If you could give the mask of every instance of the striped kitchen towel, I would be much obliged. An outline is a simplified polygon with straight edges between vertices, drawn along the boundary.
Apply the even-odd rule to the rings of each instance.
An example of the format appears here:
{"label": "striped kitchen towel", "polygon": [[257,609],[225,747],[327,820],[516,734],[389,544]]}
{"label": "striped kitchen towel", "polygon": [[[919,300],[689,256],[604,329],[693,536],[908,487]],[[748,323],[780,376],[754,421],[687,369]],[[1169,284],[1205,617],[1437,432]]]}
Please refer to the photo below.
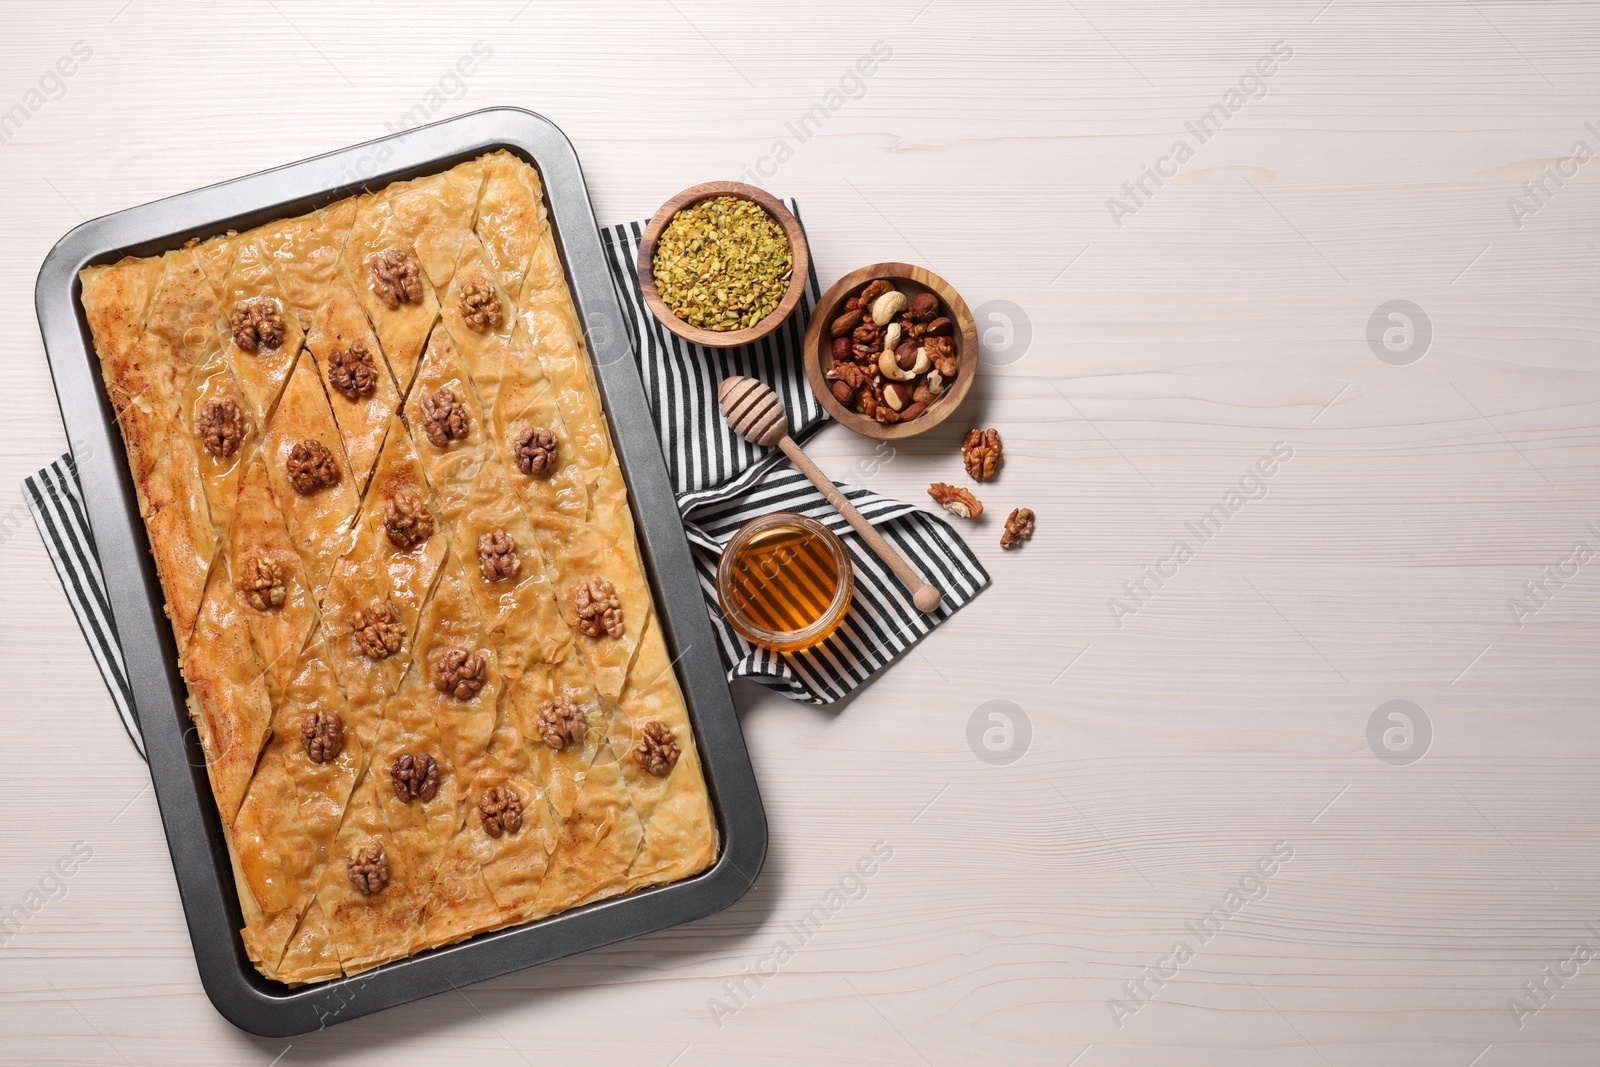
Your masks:
{"label": "striped kitchen towel", "polygon": [[[915,609],[903,587],[808,481],[774,450],[757,447],[734,435],[722,420],[716,394],[724,377],[735,374],[759,378],[782,397],[797,441],[812,435],[829,418],[807,383],[802,354],[805,325],[821,293],[813,271],[794,317],[765,341],[735,349],[711,349],[681,341],[657,322],[642,299],[634,266],[644,222],[616,226],[600,231],[612,276],[623,306],[626,327],[653,416],[729,679],[747,677],[794,700],[823,705],[843,698],[909,648],[988,584],[989,574],[949,524],[931,511],[842,484],[849,500],[945,594],[938,612],[925,615]],[[776,511],[798,512],[821,521],[845,540],[855,568],[854,600],[844,622],[826,642],[806,652],[778,654],[753,646],[725,622],[714,591],[719,550],[745,522]],[[143,753],[121,657],[71,458],[69,454],[25,481],[25,492],[41,534],[124,724]],[[854,469],[868,476],[893,458],[893,448],[881,441]]]}
{"label": "striped kitchen towel", "polygon": [[141,756],[145,755],[142,737],[132,711],[132,696],[120,647],[113,628],[111,610],[72,455],[68,453],[24,481],[23,494],[82,631],[125,728]]}
{"label": "striped kitchen towel", "polygon": [[[600,232],[677,498],[729,679],[747,677],[797,701],[823,705],[845,697],[976,595],[990,580],[976,556],[949,524],[932,512],[840,483],[841,492],[944,594],[939,610],[926,615],[914,608],[904,587],[809,481],[776,451],[751,444],[733,433],[722,418],[716,391],[729,374],[757,378],[773,388],[785,405],[794,439],[802,441],[830,419],[807,382],[803,356],[805,329],[821,293],[813,268],[796,312],[783,326],[761,342],[733,349],[712,349],[683,341],[660,324],[643,300],[635,267],[645,222],[617,225]],[[852,604],[841,626],[821,645],[801,653],[773,653],[752,644],[725,622],[714,590],[720,550],[746,522],[776,511],[796,512],[817,519],[842,537],[853,559],[855,582]],[[878,441],[854,471],[868,476],[893,458],[892,445]],[[793,200],[784,201],[798,221],[801,215]]]}

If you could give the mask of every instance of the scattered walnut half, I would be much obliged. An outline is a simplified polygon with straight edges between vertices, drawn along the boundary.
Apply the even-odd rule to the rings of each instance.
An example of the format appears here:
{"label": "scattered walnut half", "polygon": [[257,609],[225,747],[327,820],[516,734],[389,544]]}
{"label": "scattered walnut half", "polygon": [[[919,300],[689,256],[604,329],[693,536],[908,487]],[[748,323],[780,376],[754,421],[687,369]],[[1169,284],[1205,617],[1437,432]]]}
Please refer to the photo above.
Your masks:
{"label": "scattered walnut half", "polygon": [[234,344],[243,351],[256,354],[261,348],[276,349],[282,345],[286,335],[286,329],[277,300],[264,297],[249,301],[236,307],[232,315],[230,325]]}
{"label": "scattered walnut half", "polygon": [[523,806],[521,796],[508,783],[488,788],[479,799],[478,806],[484,830],[489,836],[497,838],[504,834],[515,834],[522,825]]}
{"label": "scattered walnut half", "polygon": [[471,652],[458,647],[452,647],[439,654],[433,665],[432,676],[433,684],[438,691],[462,701],[469,700],[481,690],[486,680],[486,662],[481,652]]}
{"label": "scattered walnut half", "polygon": [[212,399],[207,401],[200,414],[198,430],[205,450],[214,457],[229,458],[237,452],[245,431],[244,418],[236,402],[230,398]]}
{"label": "scattered walnut half", "polygon": [[348,868],[348,876],[352,884],[364,895],[370,896],[379,893],[389,884],[390,872],[382,842],[370,841],[352,853]]}
{"label": "scattered walnut half", "polygon": [[1013,548],[1032,537],[1035,529],[1035,515],[1031,509],[1019,508],[1012,511],[1006,521],[1000,544],[1003,549]]}
{"label": "scattered walnut half", "polygon": [[301,495],[310,495],[323,488],[337,484],[341,477],[340,471],[330,450],[317,440],[305,439],[294,445],[286,462],[288,477],[294,489]]}
{"label": "scattered walnut half", "polygon": [[569,745],[581,746],[587,733],[588,722],[586,712],[567,696],[559,696],[541,704],[538,717],[538,731],[548,747],[559,752]]}
{"label": "scattered walnut half", "polygon": [[424,396],[421,401],[424,430],[431,443],[437,447],[444,448],[452,441],[466,438],[470,430],[471,420],[465,405],[460,402],[449,387],[442,387],[431,396]]}
{"label": "scattered walnut half", "polygon": [[481,575],[486,582],[492,583],[510,580],[516,576],[520,565],[514,538],[502,529],[480,535],[478,550]]}
{"label": "scattered walnut half", "polygon": [[624,628],[619,598],[613,585],[608,579],[596,577],[579,584],[575,596],[575,605],[579,620],[578,625],[581,633],[593,638],[608,636],[615,638],[623,636]]}
{"label": "scattered walnut half", "polygon": [[462,286],[459,300],[460,310],[469,328],[477,332],[500,328],[505,322],[504,312],[494,287],[486,278],[480,276],[469,280]]}
{"label": "scattered walnut half", "polygon": [[329,710],[318,710],[307,713],[303,718],[301,728],[301,738],[307,755],[313,763],[322,764],[335,760],[342,750],[344,742],[344,732],[341,718],[337,713]]}
{"label": "scattered walnut half", "polygon": [[277,561],[269,557],[257,555],[246,560],[237,583],[238,594],[252,607],[261,611],[273,610],[281,607],[286,597],[286,577],[283,566]]}
{"label": "scattered walnut half", "polygon": [[928,493],[938,504],[959,517],[966,518],[978,518],[983,512],[983,505],[969,490],[940,482],[936,482],[929,486]]}
{"label": "scattered walnut half", "polygon": [[362,342],[356,341],[347,348],[335,349],[329,358],[329,384],[347,400],[352,403],[374,394],[378,381],[378,371],[373,356]]}
{"label": "scattered walnut half", "polygon": [[358,646],[364,655],[373,660],[381,660],[400,651],[404,640],[404,628],[398,621],[389,605],[376,599],[368,609],[356,611],[351,617],[349,624]]}
{"label": "scattered walnut half", "polygon": [[681,746],[669,728],[659,721],[652,721],[645,724],[633,748],[632,756],[638,765],[656,777],[665,777],[670,774],[681,753]]}
{"label": "scattered walnut half", "polygon": [[418,800],[429,801],[437,794],[440,774],[435,758],[425,752],[413,757],[410,753],[403,753],[393,761],[391,769],[392,785],[396,795],[403,802]]}
{"label": "scattered walnut half", "polygon": [[426,541],[435,532],[435,522],[426,505],[413,490],[403,489],[390,498],[384,511],[384,527],[389,540],[394,546],[402,551],[410,551]]}
{"label": "scattered walnut half", "polygon": [[373,256],[370,271],[372,289],[389,310],[397,309],[401,303],[420,303],[423,297],[419,266],[415,259],[398,248],[389,248]]}
{"label": "scattered walnut half", "polygon": [[548,476],[554,473],[557,465],[558,449],[558,440],[555,434],[550,430],[527,427],[519,431],[514,442],[514,455],[517,466],[523,473],[535,476]]}
{"label": "scattered walnut half", "polygon": [[975,481],[984,482],[993,478],[1003,463],[1002,442],[997,430],[972,429],[966,435],[962,444],[962,456],[966,471]]}

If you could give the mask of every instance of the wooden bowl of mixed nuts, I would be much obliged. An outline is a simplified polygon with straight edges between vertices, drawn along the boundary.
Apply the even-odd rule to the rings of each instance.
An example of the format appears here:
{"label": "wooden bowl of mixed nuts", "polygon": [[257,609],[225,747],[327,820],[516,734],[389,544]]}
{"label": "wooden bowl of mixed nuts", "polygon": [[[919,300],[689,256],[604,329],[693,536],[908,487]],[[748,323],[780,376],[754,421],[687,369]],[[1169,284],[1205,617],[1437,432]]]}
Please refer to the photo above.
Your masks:
{"label": "wooden bowl of mixed nuts", "polygon": [[959,407],[972,384],[978,367],[979,347],[975,322],[965,301],[945,280],[921,267],[891,262],[868,265],[844,276],[823,295],[807,329],[804,361],[811,387],[833,417],[856,432],[875,439],[897,439],[917,435],[939,424]]}
{"label": "wooden bowl of mixed nuts", "polygon": [[721,181],[692,186],[667,201],[652,218],[641,237],[637,267],[640,289],[653,314],[667,329],[684,340],[709,347],[728,348],[756,342],[776,330],[799,304],[809,271],[809,254],[800,224],[779,200],[760,188],[742,183]]}

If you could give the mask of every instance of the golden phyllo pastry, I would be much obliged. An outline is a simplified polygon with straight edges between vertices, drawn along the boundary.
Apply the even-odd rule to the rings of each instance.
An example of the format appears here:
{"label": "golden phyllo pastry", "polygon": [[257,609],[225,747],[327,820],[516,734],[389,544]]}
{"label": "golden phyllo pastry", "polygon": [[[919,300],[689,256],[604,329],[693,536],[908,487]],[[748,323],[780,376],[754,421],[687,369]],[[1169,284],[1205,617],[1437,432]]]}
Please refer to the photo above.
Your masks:
{"label": "golden phyllo pastry", "polygon": [[351,974],[436,946],[706,870],[717,854],[717,835],[692,731],[646,584],[625,489],[533,167],[501,151],[439,173],[169,253],[83,271],[83,304],[124,442],[189,688],[189,704],[234,860],[247,952],[263,974],[293,985]]}

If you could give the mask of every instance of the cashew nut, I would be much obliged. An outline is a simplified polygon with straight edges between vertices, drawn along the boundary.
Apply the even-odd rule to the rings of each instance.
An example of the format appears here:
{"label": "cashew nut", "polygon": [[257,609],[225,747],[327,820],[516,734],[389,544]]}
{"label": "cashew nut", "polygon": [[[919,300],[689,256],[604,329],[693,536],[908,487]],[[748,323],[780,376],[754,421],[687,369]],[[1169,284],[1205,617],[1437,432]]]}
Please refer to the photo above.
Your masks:
{"label": "cashew nut", "polygon": [[927,353],[925,347],[919,346],[916,350],[916,361],[911,371],[912,376],[920,375],[928,372],[932,365],[931,357]]}
{"label": "cashew nut", "polygon": [[894,352],[898,347],[902,333],[902,326],[897,322],[892,322],[887,326],[884,345],[884,351]]}
{"label": "cashew nut", "polygon": [[895,354],[892,350],[887,350],[880,354],[878,365],[879,369],[885,377],[897,381],[908,381],[915,377],[916,373],[912,370],[902,370],[899,366]]}
{"label": "cashew nut", "polygon": [[905,295],[897,290],[891,290],[875,299],[871,306],[871,312],[874,323],[881,326],[886,325],[896,316],[908,307],[909,301]]}
{"label": "cashew nut", "polygon": [[937,396],[943,392],[944,388],[944,381],[942,376],[937,370],[933,370],[928,373],[925,384],[930,394]]}

